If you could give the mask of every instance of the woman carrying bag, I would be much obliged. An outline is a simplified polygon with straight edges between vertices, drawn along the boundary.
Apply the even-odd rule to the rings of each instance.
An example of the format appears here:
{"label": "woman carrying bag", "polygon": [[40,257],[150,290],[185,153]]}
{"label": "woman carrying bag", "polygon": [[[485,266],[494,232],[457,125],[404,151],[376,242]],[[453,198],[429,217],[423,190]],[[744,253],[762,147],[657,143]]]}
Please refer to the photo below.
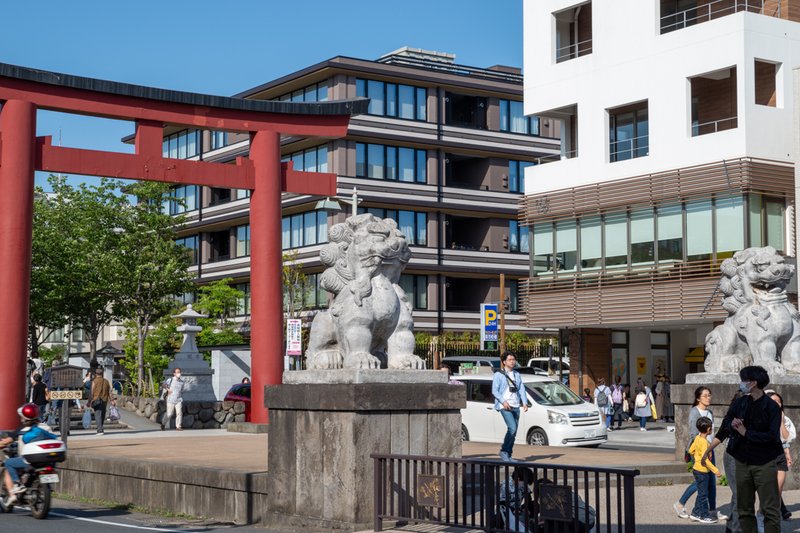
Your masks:
{"label": "woman carrying bag", "polygon": [[653,397],[650,388],[646,386],[643,380],[639,378],[636,385],[635,392],[635,406],[634,415],[639,418],[640,431],[647,431],[646,428],[647,419],[652,416],[655,418],[656,413],[654,413],[655,409]]}

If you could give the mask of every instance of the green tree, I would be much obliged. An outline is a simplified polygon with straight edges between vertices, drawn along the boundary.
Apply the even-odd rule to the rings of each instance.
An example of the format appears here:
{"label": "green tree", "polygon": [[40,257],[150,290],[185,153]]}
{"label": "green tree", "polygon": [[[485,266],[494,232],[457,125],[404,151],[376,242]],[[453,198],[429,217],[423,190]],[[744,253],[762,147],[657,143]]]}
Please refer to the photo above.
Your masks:
{"label": "green tree", "polygon": [[286,318],[298,318],[300,310],[302,310],[304,305],[304,296],[307,290],[308,279],[298,261],[298,250],[292,250],[283,253],[282,260],[282,282],[283,288],[284,310]]}
{"label": "green tree", "polygon": [[[144,368],[149,371],[149,377],[147,385],[139,392],[136,382],[131,392],[135,394],[154,395],[157,391],[157,386],[174,353],[180,348],[181,340],[181,334],[177,332],[178,321],[168,316],[164,316],[155,322],[149,330],[145,340],[142,358]],[[120,362],[130,376],[138,375],[140,357],[139,356],[139,332],[135,321],[126,322],[125,335],[126,342],[123,347],[126,357]]]}
{"label": "green tree", "polygon": [[[143,390],[147,338],[154,323],[177,309],[176,297],[189,291],[193,288],[192,275],[188,272],[189,256],[184,247],[176,243],[176,229],[184,220],[180,217],[174,217],[164,213],[162,207],[164,201],[180,201],[170,196],[171,188],[168,184],[149,182],[138,182],[124,189],[126,193],[137,199],[135,205],[128,205],[116,231],[118,253],[115,258],[121,277],[118,281],[118,291],[114,305],[115,312],[120,316],[131,321],[137,337],[136,378],[137,395]],[[160,365],[151,364],[151,370]]]}
{"label": "green tree", "polygon": [[198,298],[196,306],[199,310],[215,321],[218,329],[222,330],[229,326],[232,318],[235,314],[240,301],[245,297],[243,292],[231,286],[232,278],[227,278],[215,281],[202,286],[198,290]]}

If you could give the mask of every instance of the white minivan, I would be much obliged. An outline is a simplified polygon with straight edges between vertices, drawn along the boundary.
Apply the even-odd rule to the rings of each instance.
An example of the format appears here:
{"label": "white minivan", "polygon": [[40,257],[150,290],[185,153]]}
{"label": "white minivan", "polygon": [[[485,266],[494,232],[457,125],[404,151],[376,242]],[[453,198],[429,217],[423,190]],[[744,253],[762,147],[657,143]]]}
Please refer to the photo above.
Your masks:
{"label": "white minivan", "polygon": [[[586,402],[564,385],[546,376],[534,375],[522,375],[522,379],[533,405],[527,412],[521,412],[517,435],[515,443],[545,446],[598,446],[608,440],[605,424],[596,406]],[[494,408],[494,399],[492,393],[492,375],[467,375],[453,377],[466,385],[467,406],[462,411],[462,438],[467,441],[502,442],[506,432],[506,426],[502,417]]]}

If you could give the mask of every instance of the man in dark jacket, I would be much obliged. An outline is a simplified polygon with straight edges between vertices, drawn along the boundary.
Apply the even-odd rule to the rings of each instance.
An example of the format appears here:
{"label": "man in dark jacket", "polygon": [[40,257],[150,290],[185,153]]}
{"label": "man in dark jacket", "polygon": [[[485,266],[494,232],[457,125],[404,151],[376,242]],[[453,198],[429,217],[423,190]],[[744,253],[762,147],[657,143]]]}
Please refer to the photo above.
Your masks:
{"label": "man in dark jacket", "polygon": [[780,436],[781,412],[777,404],[763,393],[770,380],[765,369],[759,366],[748,366],[740,370],[740,389],[745,395],[732,403],[711,445],[701,461],[705,461],[711,450],[730,436],[727,451],[736,461],[735,478],[739,518],[743,533],[756,533],[755,494],[759,497],[760,507],[764,514],[764,533],[781,533],[780,498],[778,489],[776,459],[783,453]]}
{"label": "man in dark jacket", "polygon": [[108,403],[110,399],[110,384],[103,376],[103,369],[99,366],[95,371],[95,377],[91,382],[91,392],[89,405],[94,411],[97,430],[97,434],[100,435],[104,433],[104,422]]}

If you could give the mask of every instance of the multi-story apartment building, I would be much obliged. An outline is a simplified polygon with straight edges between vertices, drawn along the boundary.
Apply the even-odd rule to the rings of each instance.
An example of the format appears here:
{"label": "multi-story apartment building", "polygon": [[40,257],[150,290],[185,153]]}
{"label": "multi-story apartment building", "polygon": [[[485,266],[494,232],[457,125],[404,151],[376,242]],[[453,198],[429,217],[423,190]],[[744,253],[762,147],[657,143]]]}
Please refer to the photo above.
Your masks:
{"label": "multi-story apartment building", "polygon": [[[506,273],[506,296],[511,301],[507,329],[528,329],[519,311],[518,282],[528,275],[528,231],[516,221],[524,169],[541,159],[561,153],[557,121],[524,117],[522,107],[522,75],[518,68],[505,67],[473,68],[455,64],[455,55],[403,48],[376,61],[336,57],[243,92],[236,96],[251,99],[318,101],[362,97],[370,98],[369,113],[352,118],[347,138],[321,142],[317,139],[283,138],[282,153],[297,169],[336,172],[339,195],[348,198],[357,187],[360,211],[395,219],[411,245],[413,256],[401,282],[413,303],[416,330],[433,332],[479,328],[479,304],[500,300],[499,273]],[[233,277],[235,285],[249,295],[249,203],[247,191],[188,186],[176,190],[186,205],[172,204],[172,212],[185,211],[187,222],[180,235],[182,243],[193,251],[193,268],[200,284],[223,278]],[[304,292],[304,306],[312,310],[327,305],[327,293],[319,288],[318,279],[323,267],[317,257],[331,225],[343,221],[351,208],[335,213],[317,208],[320,197],[284,194],[282,248],[295,251],[309,281]],[[233,133],[165,130],[164,153],[171,157],[231,162],[248,152],[248,138]],[[249,314],[249,297],[244,299],[238,312],[244,317]]]}
{"label": "multi-story apartment building", "polygon": [[745,247],[770,245],[789,256],[795,256],[795,177],[798,152],[798,69],[800,52],[800,1],[709,0],[527,0],[524,4],[525,114],[561,120],[564,126],[562,156],[555,162],[526,169],[523,221],[531,230],[531,275],[525,289],[528,325],[558,327],[569,344],[574,386],[592,386],[596,377],[620,374],[625,382],[643,378],[650,384],[659,372],[681,382],[687,372],[702,368],[704,338],[725,315],[717,288],[720,262]]}

